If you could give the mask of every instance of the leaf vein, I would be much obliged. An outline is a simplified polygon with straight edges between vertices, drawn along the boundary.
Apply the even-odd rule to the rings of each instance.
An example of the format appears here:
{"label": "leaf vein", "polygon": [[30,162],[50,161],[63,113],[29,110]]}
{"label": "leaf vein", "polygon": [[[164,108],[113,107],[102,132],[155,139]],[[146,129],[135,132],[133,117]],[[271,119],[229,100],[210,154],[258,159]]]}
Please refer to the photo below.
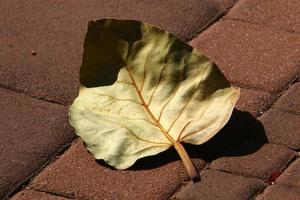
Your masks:
{"label": "leaf vein", "polygon": [[95,94],[100,96],[104,96],[114,99],[118,101],[129,101],[142,106],[144,105],[131,99],[120,99],[115,97],[111,95],[104,94],[94,93]]}
{"label": "leaf vein", "polygon": [[179,135],[176,141],[179,141],[182,134],[186,128],[191,122],[190,120],[183,128],[179,134]]}
{"label": "leaf vein", "polygon": [[[173,126],[180,117],[186,108],[192,100],[194,97],[194,96],[197,92],[201,84],[203,76],[202,78],[201,76],[198,84],[191,97],[188,101],[183,107],[182,109],[177,116],[168,129],[168,133],[170,131]],[[207,68],[206,71],[210,69],[208,68]]]}
{"label": "leaf vein", "polygon": [[130,85],[134,85],[132,83],[124,81],[117,80],[116,82],[118,83]]}
{"label": "leaf vein", "polygon": [[145,102],[145,101],[142,95],[139,91],[134,79],[130,72],[130,71],[126,65],[125,68],[127,71],[135,88],[138,95],[146,111],[154,122],[158,127],[167,139],[173,144],[177,143],[176,142],[162,126],[157,120],[153,114],[150,110]]}
{"label": "leaf vein", "polygon": [[164,105],[161,110],[159,116],[158,121],[160,121],[162,115],[164,110],[167,105],[174,97],[179,89],[181,85],[183,74],[184,69],[183,69],[180,74],[180,77],[179,82],[176,88],[173,92],[168,100]]}
{"label": "leaf vein", "polygon": [[[147,122],[156,127],[156,126],[157,125],[152,122],[144,118],[133,118],[122,116],[121,117],[128,120],[143,120]],[[118,119],[116,116],[110,115],[99,114],[97,115],[112,117]],[[120,117],[119,115],[118,117]]]}
{"label": "leaf vein", "polygon": [[[146,139],[140,137],[130,129],[122,124],[123,123],[111,121],[106,119],[102,118],[102,120],[112,124],[120,125],[122,127],[128,130],[132,135],[138,139],[143,141],[145,142],[157,144],[166,144],[170,145],[168,143],[156,142],[150,141]],[[105,116],[107,115],[97,114],[100,115]]]}
{"label": "leaf vein", "polygon": [[147,54],[144,61],[143,70],[143,78],[141,88],[139,91],[140,92],[142,92],[143,89],[146,76],[146,60],[149,55],[150,54]]}
{"label": "leaf vein", "polygon": [[151,102],[153,98],[153,96],[157,89],[161,81],[163,71],[166,65],[164,64],[160,71],[159,79],[157,84],[150,97],[150,99],[148,103],[147,102],[147,106],[150,106]]}
{"label": "leaf vein", "polygon": [[185,139],[183,138],[185,138],[192,135],[197,133],[205,129],[211,122],[212,121],[214,120],[211,120],[207,122],[201,126],[202,127],[198,129],[198,130],[190,132],[191,133],[188,133],[179,140],[181,141]]}
{"label": "leaf vein", "polygon": [[157,142],[150,141],[140,137],[135,133],[133,132],[135,131],[133,131],[127,127],[121,124],[120,125],[124,128],[128,130],[128,131],[132,133],[132,135],[138,139],[143,141],[146,142],[156,144],[171,145],[167,143]]}

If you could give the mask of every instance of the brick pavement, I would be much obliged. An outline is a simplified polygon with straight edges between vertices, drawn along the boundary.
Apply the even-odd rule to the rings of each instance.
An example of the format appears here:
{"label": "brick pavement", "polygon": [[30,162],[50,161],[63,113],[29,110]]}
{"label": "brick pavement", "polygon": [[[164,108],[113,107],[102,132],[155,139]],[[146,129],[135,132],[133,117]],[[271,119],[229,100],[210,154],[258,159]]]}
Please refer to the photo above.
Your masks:
{"label": "brick pavement", "polygon": [[[249,0],[165,1],[124,1],[77,1],[67,2],[31,0],[27,1],[5,0],[1,6],[5,8],[0,14],[5,20],[0,21],[0,31],[2,48],[0,52],[0,101],[1,109],[0,160],[0,198],[6,198],[26,200],[45,199],[61,200],[70,199],[201,199],[259,200],[299,199],[300,179],[298,175],[300,171],[300,85],[299,81],[300,69],[300,35],[299,30],[300,5],[297,0]],[[187,149],[200,172],[202,180],[197,183],[188,182],[181,162],[173,149],[156,156],[140,160],[131,169],[123,171],[113,170],[100,161],[96,162],[84,147],[80,139],[74,140],[75,136],[67,121],[67,109],[78,91],[78,71],[80,66],[83,40],[88,20],[104,17],[128,18],[142,20],[161,27],[173,33],[204,53],[217,63],[228,79],[241,88],[241,97],[229,122],[217,135],[204,145],[198,146],[186,145]],[[36,51],[36,55],[31,54],[32,49]],[[67,149],[72,140],[71,148]]]}
{"label": "brick pavement", "polygon": [[63,106],[46,102],[4,89],[0,89],[0,108],[1,112],[0,119],[0,139],[0,154],[1,158],[0,169],[0,198],[17,187],[22,184],[39,169],[45,165],[49,160],[53,159],[53,155],[67,144],[71,142],[75,137],[67,119],[67,108]]}
{"label": "brick pavement", "polygon": [[180,189],[171,199],[193,200],[198,199],[218,200],[221,199],[236,200],[245,199],[249,199],[264,188],[266,186],[264,182],[257,179],[240,176],[223,172],[211,170],[203,170],[200,175],[201,175],[201,181],[196,183],[189,183]]}
{"label": "brick pavement", "polygon": [[[191,0],[183,2],[179,0],[152,0],[150,4],[146,1],[134,0],[123,1],[117,0],[100,0],[81,1],[77,0],[63,3],[59,1],[46,2],[39,0],[30,0],[21,2],[17,0],[5,0],[1,6],[5,7],[1,14],[5,20],[1,20],[0,24],[2,31],[0,32],[2,47],[2,51],[0,51],[1,64],[0,85],[18,92],[25,93],[33,97],[66,105],[71,103],[77,95],[78,89],[78,75],[81,59],[83,42],[87,27],[87,22],[93,19],[98,19],[106,17],[110,17],[142,20],[158,26],[173,33],[184,40],[189,39],[225,12],[225,9],[220,2],[215,0],[211,3],[205,1]],[[32,49],[37,52],[37,56],[31,56]],[[234,0],[226,0],[226,6]]]}

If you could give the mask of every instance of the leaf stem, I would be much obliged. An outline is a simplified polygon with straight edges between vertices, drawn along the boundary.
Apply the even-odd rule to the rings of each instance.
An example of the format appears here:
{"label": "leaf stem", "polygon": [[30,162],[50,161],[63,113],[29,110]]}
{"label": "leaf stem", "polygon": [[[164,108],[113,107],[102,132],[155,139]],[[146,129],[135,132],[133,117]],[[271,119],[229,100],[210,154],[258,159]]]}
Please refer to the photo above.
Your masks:
{"label": "leaf stem", "polygon": [[188,175],[190,179],[194,182],[196,182],[200,180],[200,177],[198,172],[191,160],[189,156],[183,146],[180,142],[175,142],[174,145],[175,148],[181,158],[186,169]]}

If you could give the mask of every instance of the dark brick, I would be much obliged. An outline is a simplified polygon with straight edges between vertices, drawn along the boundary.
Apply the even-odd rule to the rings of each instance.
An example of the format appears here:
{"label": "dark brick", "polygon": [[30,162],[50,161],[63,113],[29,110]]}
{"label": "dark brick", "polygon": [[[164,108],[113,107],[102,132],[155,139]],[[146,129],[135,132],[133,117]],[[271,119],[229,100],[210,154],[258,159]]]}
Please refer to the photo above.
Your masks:
{"label": "dark brick", "polygon": [[[208,141],[201,145],[185,145],[188,152],[191,157],[202,158],[208,161],[211,161],[223,155],[229,147],[234,147],[246,138],[252,138],[250,139],[266,142],[267,140],[262,124],[249,113],[241,111],[234,109],[232,114],[229,120],[223,128],[213,137]],[[235,154],[239,153],[240,154],[244,154],[248,152],[250,153],[259,149],[261,145],[257,145],[250,149],[243,150],[242,152],[234,152]],[[239,150],[238,148],[234,150]]]}
{"label": "dark brick", "polygon": [[[186,1],[176,0],[168,0],[164,1],[158,0],[147,1],[133,0],[124,1],[114,0],[100,0],[82,1],[78,0],[59,2],[41,2],[37,0],[20,1],[16,0],[6,0],[1,2],[2,8],[0,25],[1,29],[0,34],[1,42],[0,61],[0,85],[10,89],[22,92],[38,98],[58,102],[64,104],[69,104],[77,95],[79,84],[78,77],[83,47],[83,43],[88,21],[108,17],[122,19],[134,19],[141,20],[156,25],[177,35],[183,39],[189,38],[206,26],[212,20],[224,12],[224,8],[208,1],[190,0]],[[36,51],[36,55],[32,56],[32,51]]]}
{"label": "dark brick", "polygon": [[300,190],[295,188],[291,188],[286,186],[276,185],[277,184],[267,187],[265,191],[254,200],[300,200]]}
{"label": "dark brick", "polygon": [[215,160],[211,163],[210,168],[225,171],[232,173],[246,176],[255,177],[266,181],[270,176],[273,172],[283,169],[296,154],[295,152],[287,148],[272,144],[262,144],[258,142],[249,140],[245,140],[225,151],[223,156]]}
{"label": "dark brick", "polygon": [[75,136],[69,125],[67,115],[67,108],[62,106],[30,98],[4,89],[0,89],[0,153],[0,160],[0,200],[11,191],[21,182],[33,174],[37,170],[43,166],[48,159],[52,156],[64,145],[72,140]]}
{"label": "dark brick", "polygon": [[10,199],[13,200],[70,200],[70,198],[66,198],[54,195],[48,194],[43,192],[39,192],[31,190],[24,190],[18,193]]}
{"label": "dark brick", "polygon": [[292,84],[291,88],[286,91],[280,98],[276,103],[274,106],[277,108],[279,108],[292,113],[299,114],[300,114],[300,83],[297,83],[293,85]]}
{"label": "dark brick", "polygon": [[291,164],[284,172],[282,175],[280,175],[276,182],[276,183],[288,186],[293,187],[300,189],[300,160],[299,158]]}
{"label": "dark brick", "polygon": [[[55,162],[46,168],[43,173],[39,174],[33,181],[30,187],[40,190],[71,196],[77,199],[134,199],[158,199],[156,200],[166,199],[171,196],[184,180],[187,180],[186,173],[181,161],[170,160],[166,162],[172,155],[173,150],[152,157],[148,157],[148,161],[142,160],[135,164],[135,167],[124,171],[114,170],[96,162],[92,156],[87,151],[80,141],[73,145],[70,149]],[[203,168],[205,163],[199,159],[193,161],[199,168]]]}
{"label": "dark brick", "polygon": [[236,107],[238,110],[250,112],[253,116],[257,116],[262,114],[265,110],[269,108],[273,102],[275,100],[276,96],[267,92],[259,91],[255,90],[245,89],[241,88],[240,92],[240,97],[236,105]]}
{"label": "dark brick", "polygon": [[225,8],[223,9],[228,9],[234,6],[235,4],[238,0],[209,0],[209,2],[213,3],[219,6]]}
{"label": "dark brick", "polygon": [[189,183],[173,196],[173,199],[184,200],[194,200],[198,199],[213,200],[234,200],[249,199],[266,186],[262,181],[252,178],[248,178],[232,174],[211,170],[205,170],[201,172],[201,181],[196,183]]}
{"label": "dark brick", "polygon": [[223,20],[216,23],[192,41],[191,45],[198,49],[209,57],[218,64],[220,68],[228,79],[236,85],[245,88],[256,89],[266,91],[273,93],[278,93],[284,90],[290,82],[294,80],[299,75],[300,69],[299,57],[300,45],[300,35],[288,33],[284,31],[276,30],[258,25],[250,24],[242,22],[229,20]]}
{"label": "dark brick", "polygon": [[268,139],[271,143],[273,143],[286,146],[295,149],[300,149],[300,115],[296,115],[274,108],[273,108],[260,117],[259,119],[262,123],[265,129],[266,134]]}
{"label": "dark brick", "polygon": [[299,0],[263,0],[265,1],[257,0],[240,0],[230,12],[228,13],[227,18],[237,19],[253,23],[257,23],[263,25],[271,26],[278,29],[282,29],[293,32],[300,32],[300,20],[299,22],[300,14],[299,10],[300,4]]}

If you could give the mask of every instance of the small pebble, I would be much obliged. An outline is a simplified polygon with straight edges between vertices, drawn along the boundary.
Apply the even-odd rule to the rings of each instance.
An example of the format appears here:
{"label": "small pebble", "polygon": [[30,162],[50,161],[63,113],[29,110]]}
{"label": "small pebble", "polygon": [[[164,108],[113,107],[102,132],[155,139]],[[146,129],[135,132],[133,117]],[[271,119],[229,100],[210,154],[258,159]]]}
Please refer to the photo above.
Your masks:
{"label": "small pebble", "polygon": [[33,50],[32,52],[31,50],[31,55],[33,56],[37,55],[37,52]]}

